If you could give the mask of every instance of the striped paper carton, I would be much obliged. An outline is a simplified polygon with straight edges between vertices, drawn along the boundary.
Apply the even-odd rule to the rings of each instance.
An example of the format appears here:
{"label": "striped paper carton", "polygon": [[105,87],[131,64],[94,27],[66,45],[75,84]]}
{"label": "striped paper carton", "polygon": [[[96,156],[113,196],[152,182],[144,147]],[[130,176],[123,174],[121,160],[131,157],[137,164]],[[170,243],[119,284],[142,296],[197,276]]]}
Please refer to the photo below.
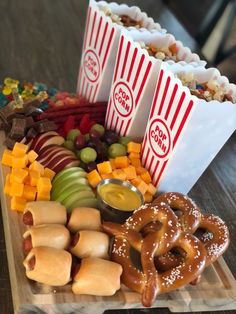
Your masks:
{"label": "striped paper carton", "polygon": [[[139,42],[143,42],[148,45],[151,44],[159,48],[164,47],[168,47],[175,42],[178,50],[177,57],[179,60],[177,63],[180,68],[189,65],[193,67],[205,68],[206,62],[200,59],[198,55],[191,52],[188,48],[183,46],[182,43],[175,40],[174,35],[145,31],[141,32],[133,31],[132,38],[126,33],[122,33],[120,39],[116,62],[106,116],[105,123],[106,128],[114,130],[122,136],[130,136],[137,139],[143,138],[146,128],[157,80],[158,74],[163,61],[155,58],[149,55],[146,49],[142,49]],[[175,67],[176,63],[172,59],[164,62],[171,66]]]}
{"label": "striped paper carton", "polygon": [[113,73],[121,30],[127,31],[132,38],[132,32],[137,29],[133,27],[125,28],[122,26],[112,22],[110,17],[106,16],[102,8],[108,7],[116,14],[127,14],[131,17],[141,21],[144,28],[140,28],[141,31],[146,28],[155,32],[157,31],[164,32],[158,23],[154,23],[153,19],[149,17],[137,7],[129,7],[123,4],[121,5],[114,3],[107,4],[105,1],[97,2],[90,0],[87,16],[82,52],[82,55],[77,86],[77,93],[83,96],[91,102],[106,101],[108,100]]}
{"label": "striped paper carton", "polygon": [[[162,66],[159,75],[142,147],[142,161],[144,166],[148,168],[152,176],[153,181],[155,185],[160,192],[169,191],[177,191],[185,194],[189,191],[236,128],[236,104],[229,101],[221,102],[215,100],[207,102],[190,94],[189,89],[183,86],[181,81],[173,75],[172,71],[178,73],[179,67],[170,71],[166,66]],[[221,87],[224,87],[233,100],[236,101],[236,86],[228,82],[227,78],[220,75],[219,71],[213,68],[205,70],[192,67],[191,71],[196,77],[200,83],[208,81],[212,79],[217,80]]]}

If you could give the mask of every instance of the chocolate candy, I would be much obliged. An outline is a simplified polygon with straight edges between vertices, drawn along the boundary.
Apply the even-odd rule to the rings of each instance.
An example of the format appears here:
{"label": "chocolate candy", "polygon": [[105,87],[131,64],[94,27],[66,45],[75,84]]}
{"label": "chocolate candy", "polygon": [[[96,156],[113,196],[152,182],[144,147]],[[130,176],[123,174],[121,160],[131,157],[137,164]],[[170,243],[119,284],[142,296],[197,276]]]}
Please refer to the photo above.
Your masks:
{"label": "chocolate candy", "polygon": [[34,127],[38,134],[39,133],[43,133],[45,132],[57,130],[58,126],[56,125],[54,121],[50,121],[46,119],[41,121],[40,121],[36,123]]}
{"label": "chocolate candy", "polygon": [[26,126],[26,119],[24,118],[13,118],[12,123],[11,132],[10,130],[9,136],[11,139],[16,140],[22,139],[24,137]]}

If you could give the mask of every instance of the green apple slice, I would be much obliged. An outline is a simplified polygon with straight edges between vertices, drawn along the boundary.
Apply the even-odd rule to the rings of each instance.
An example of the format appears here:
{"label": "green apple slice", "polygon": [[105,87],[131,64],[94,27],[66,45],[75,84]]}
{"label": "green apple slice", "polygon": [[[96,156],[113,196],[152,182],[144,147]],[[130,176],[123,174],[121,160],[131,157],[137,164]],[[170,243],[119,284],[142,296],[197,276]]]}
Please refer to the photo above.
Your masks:
{"label": "green apple slice", "polygon": [[97,198],[84,198],[77,200],[74,202],[68,207],[65,208],[67,208],[67,212],[70,213],[74,208],[81,207],[87,207],[98,208],[98,203]]}
{"label": "green apple slice", "polygon": [[89,186],[88,181],[86,178],[80,177],[78,177],[73,179],[68,178],[68,180],[64,181],[63,185],[59,185],[55,187],[53,186],[52,190],[51,191],[51,198],[53,199],[57,199],[59,195],[67,189],[74,186],[78,185],[82,185]]}
{"label": "green apple slice", "polygon": [[85,185],[77,185],[77,184],[74,186],[72,186],[66,189],[61,193],[60,194],[56,199],[53,199],[53,200],[63,203],[64,200],[68,197],[76,192],[87,191],[91,191],[92,193],[92,189],[89,186]]}
{"label": "green apple slice", "polygon": [[83,191],[79,192],[75,192],[74,194],[72,194],[65,199],[64,200],[62,204],[66,207],[67,211],[69,209],[71,210],[73,208],[73,204],[78,201],[80,200],[89,198],[90,199],[95,199],[95,194],[91,191]]}
{"label": "green apple slice", "polygon": [[66,168],[61,171],[58,173],[56,175],[53,179],[52,183],[56,183],[58,179],[61,179],[59,178],[64,177],[64,175],[66,176],[78,171],[82,171],[85,172],[84,169],[83,169],[79,167],[69,167],[71,168]]}
{"label": "green apple slice", "polygon": [[73,173],[67,175],[67,174],[62,177],[54,183],[53,181],[52,186],[52,190],[53,190],[58,187],[61,186],[62,186],[68,182],[69,181],[76,180],[74,179],[81,178],[85,178],[87,177],[87,173],[83,171],[77,171]]}

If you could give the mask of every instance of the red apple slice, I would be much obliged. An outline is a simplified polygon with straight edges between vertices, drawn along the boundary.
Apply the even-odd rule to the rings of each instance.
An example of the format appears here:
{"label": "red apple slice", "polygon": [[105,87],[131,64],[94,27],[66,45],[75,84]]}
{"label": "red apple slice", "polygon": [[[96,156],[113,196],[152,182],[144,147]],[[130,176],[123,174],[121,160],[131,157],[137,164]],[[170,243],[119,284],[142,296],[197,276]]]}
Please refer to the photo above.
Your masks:
{"label": "red apple slice", "polygon": [[[49,137],[44,140],[46,141],[40,141],[37,146],[38,154],[40,154],[41,149],[48,146],[52,144],[58,145],[59,146],[63,144],[65,140],[63,137],[58,135],[59,136],[54,136],[49,138]],[[39,147],[40,146],[42,147]]]}
{"label": "red apple slice", "polygon": [[57,156],[62,155],[62,154],[68,156],[68,157],[70,156],[74,158],[76,158],[74,154],[72,152],[65,150],[64,149],[60,147],[61,148],[56,149],[56,148],[51,151],[46,155],[42,158],[39,159],[39,162],[43,164],[47,164],[49,162]]}
{"label": "red apple slice", "polygon": [[72,160],[66,159],[68,160],[65,160],[58,165],[54,167],[54,171],[57,173],[59,172],[65,168],[71,167],[75,167],[79,165],[79,161],[78,159],[76,160]]}
{"label": "red apple slice", "polygon": [[46,154],[52,150],[52,149],[56,148],[60,148],[62,147],[54,144],[52,144],[48,146],[41,149],[40,152],[38,159],[39,158],[40,158],[45,154]]}
{"label": "red apple slice", "polygon": [[30,148],[34,150],[36,145],[37,145],[38,141],[39,141],[46,136],[50,135],[54,136],[59,134],[58,133],[54,131],[50,131],[45,133],[44,133],[36,136],[33,140],[30,146]]}
{"label": "red apple slice", "polygon": [[68,158],[75,160],[76,160],[76,157],[75,156],[71,156],[62,152],[62,153],[57,154],[55,157],[53,157],[45,163],[43,163],[44,166],[49,168],[52,169],[56,164],[60,163],[61,160]]}

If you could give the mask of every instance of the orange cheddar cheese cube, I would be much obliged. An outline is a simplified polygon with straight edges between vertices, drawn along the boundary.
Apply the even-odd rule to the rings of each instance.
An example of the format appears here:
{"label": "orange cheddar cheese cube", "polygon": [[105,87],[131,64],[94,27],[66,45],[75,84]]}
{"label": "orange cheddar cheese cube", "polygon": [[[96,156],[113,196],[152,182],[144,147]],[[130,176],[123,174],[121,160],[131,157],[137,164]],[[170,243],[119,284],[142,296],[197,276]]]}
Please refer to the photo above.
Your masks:
{"label": "orange cheddar cheese cube", "polygon": [[141,179],[138,175],[136,178],[131,180],[132,185],[136,186],[136,187],[140,184],[141,180]]}
{"label": "orange cheddar cheese cube", "polygon": [[147,192],[148,188],[148,184],[147,184],[141,179],[138,185],[136,186],[143,195]]}
{"label": "orange cheddar cheese cube", "polygon": [[56,173],[52,170],[46,167],[44,170],[43,177],[46,177],[50,179],[51,181],[53,179]]}
{"label": "orange cheddar cheese cube", "polygon": [[29,171],[27,176],[24,180],[24,184],[26,184],[30,185],[30,178]]}
{"label": "orange cheddar cheese cube", "polygon": [[23,192],[23,196],[22,194],[23,198],[24,198],[28,201],[34,201],[36,197],[36,191],[37,193],[36,187],[30,186],[32,185],[25,184],[24,187]]}
{"label": "orange cheddar cheese cube", "polygon": [[127,152],[130,153],[140,153],[141,151],[141,145],[140,143],[130,142],[127,144]]}
{"label": "orange cheddar cheese cube", "polygon": [[129,158],[132,159],[133,158],[140,159],[140,153],[132,152],[130,153],[129,154]]}
{"label": "orange cheddar cheese cube", "polygon": [[148,203],[151,203],[153,199],[153,195],[148,192],[147,192],[143,195],[144,197],[144,201]]}
{"label": "orange cheddar cheese cube", "polygon": [[39,201],[49,201],[50,199],[50,192],[40,193],[37,192],[36,200]]}
{"label": "orange cheddar cheese cube", "polygon": [[129,160],[127,156],[118,156],[120,157],[116,157],[115,160],[115,167],[118,168],[124,168],[129,166]]}
{"label": "orange cheddar cheese cube", "polygon": [[149,172],[146,170],[146,171],[141,173],[140,176],[143,181],[148,184],[152,182],[152,180]]}
{"label": "orange cheddar cheese cube", "polygon": [[44,171],[44,166],[37,161],[36,160],[34,161],[30,164],[29,169],[32,170],[39,172],[40,175],[43,175]]}
{"label": "orange cheddar cheese cube", "polygon": [[110,161],[104,161],[104,162],[97,164],[97,168],[100,175],[103,174],[108,174],[112,172],[112,167]]}
{"label": "orange cheddar cheese cube", "polygon": [[25,208],[26,204],[26,199],[25,199],[21,197],[13,196],[11,200],[11,209],[14,210],[21,212],[23,212]]}
{"label": "orange cheddar cheese cube", "polygon": [[16,196],[21,197],[23,194],[24,184],[22,183],[13,182],[11,183],[10,194],[12,196]]}
{"label": "orange cheddar cheese cube", "polygon": [[37,191],[39,194],[43,194],[49,192],[50,192],[50,191],[52,187],[51,180],[48,178],[44,177],[40,177],[37,181]]}
{"label": "orange cheddar cheese cube", "polygon": [[131,163],[131,165],[132,165],[137,168],[140,167],[141,167],[141,160],[137,158],[129,158]]}
{"label": "orange cheddar cheese cube", "polygon": [[87,178],[90,185],[94,188],[95,188],[102,179],[101,177],[96,169],[93,170],[87,174]]}
{"label": "orange cheddar cheese cube", "polygon": [[125,181],[127,178],[127,176],[125,172],[121,169],[117,169],[113,171],[113,177],[117,179],[119,179],[123,181]]}
{"label": "orange cheddar cheese cube", "polygon": [[140,166],[138,167],[136,167],[136,171],[138,175],[141,175],[142,173],[147,171],[144,167]]}
{"label": "orange cheddar cheese cube", "polygon": [[114,158],[110,158],[112,159],[109,159],[112,169],[112,170],[116,169],[115,163],[115,159]]}
{"label": "orange cheddar cheese cube", "polygon": [[27,155],[28,157],[29,162],[32,163],[35,161],[38,156],[38,155],[34,150],[30,150]]}
{"label": "orange cheddar cheese cube", "polygon": [[40,173],[37,171],[33,170],[29,170],[30,184],[32,186],[36,186],[39,178],[40,178]]}
{"label": "orange cheddar cheese cube", "polygon": [[22,143],[16,142],[14,145],[12,152],[12,155],[15,157],[23,157],[25,154],[26,156],[26,154],[28,150],[28,146]]}
{"label": "orange cheddar cheese cube", "polygon": [[11,189],[10,174],[7,174],[5,183],[4,188],[4,193],[10,196],[11,190]]}
{"label": "orange cheddar cheese cube", "polygon": [[28,175],[28,171],[24,169],[20,168],[12,168],[12,170],[10,176],[10,181],[12,182],[23,183],[26,178]]}
{"label": "orange cheddar cheese cube", "polygon": [[130,165],[131,166],[129,166],[125,168],[123,168],[123,170],[126,175],[127,180],[131,180],[136,178],[137,176],[135,167]]}
{"label": "orange cheddar cheese cube", "polygon": [[11,167],[12,165],[12,151],[8,149],[4,149],[4,150],[1,162],[2,162],[3,165]]}
{"label": "orange cheddar cheese cube", "polygon": [[12,161],[12,168],[24,168],[26,167],[28,162],[28,158],[26,154],[24,155],[23,155],[19,157],[13,156]]}
{"label": "orange cheddar cheese cube", "polygon": [[148,192],[154,196],[156,194],[157,190],[155,186],[151,183],[148,184],[148,188],[147,192]]}
{"label": "orange cheddar cheese cube", "polygon": [[113,174],[111,173],[107,174],[101,174],[101,178],[104,180],[105,179],[109,179],[113,178]]}

